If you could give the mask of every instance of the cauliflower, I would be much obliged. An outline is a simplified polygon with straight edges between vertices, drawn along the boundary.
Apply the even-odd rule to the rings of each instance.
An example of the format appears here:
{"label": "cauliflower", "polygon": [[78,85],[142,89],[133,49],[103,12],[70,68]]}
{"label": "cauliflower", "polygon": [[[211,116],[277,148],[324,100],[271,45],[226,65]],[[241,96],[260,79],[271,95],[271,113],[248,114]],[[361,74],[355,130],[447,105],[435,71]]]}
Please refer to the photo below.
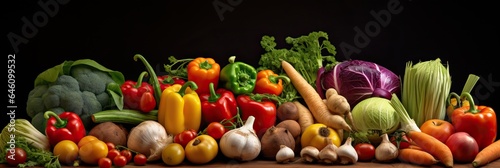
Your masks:
{"label": "cauliflower", "polygon": [[[26,109],[28,116],[32,118],[31,122],[40,132],[45,133],[46,120],[43,114],[47,111],[52,111],[59,114],[65,111],[70,111],[79,115],[85,126],[86,130],[90,130],[94,124],[92,121],[91,116],[93,113],[112,108],[121,108],[122,102],[114,102],[122,99],[114,99],[113,96],[122,96],[119,86],[123,83],[123,75],[119,72],[106,69],[95,62],[91,61],[74,65],[74,62],[66,62],[58,66],[69,67],[69,71],[61,74],[54,78],[43,76],[51,73],[41,73],[35,82],[35,87],[29,92]],[[55,70],[64,70],[57,66],[46,71]],[[44,82],[36,82],[39,78],[43,78]],[[51,81],[48,79],[55,79],[55,81]]]}

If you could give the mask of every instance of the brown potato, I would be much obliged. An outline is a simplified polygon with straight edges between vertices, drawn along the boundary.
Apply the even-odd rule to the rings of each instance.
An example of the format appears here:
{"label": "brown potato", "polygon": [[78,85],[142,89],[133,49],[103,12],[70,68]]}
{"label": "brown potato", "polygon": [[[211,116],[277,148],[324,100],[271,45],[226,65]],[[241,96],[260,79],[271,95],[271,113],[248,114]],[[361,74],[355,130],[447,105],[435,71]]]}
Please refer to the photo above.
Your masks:
{"label": "brown potato", "polygon": [[92,135],[105,142],[111,142],[117,145],[127,146],[127,141],[128,131],[121,125],[111,122],[103,122],[93,127],[88,134],[88,135]]}

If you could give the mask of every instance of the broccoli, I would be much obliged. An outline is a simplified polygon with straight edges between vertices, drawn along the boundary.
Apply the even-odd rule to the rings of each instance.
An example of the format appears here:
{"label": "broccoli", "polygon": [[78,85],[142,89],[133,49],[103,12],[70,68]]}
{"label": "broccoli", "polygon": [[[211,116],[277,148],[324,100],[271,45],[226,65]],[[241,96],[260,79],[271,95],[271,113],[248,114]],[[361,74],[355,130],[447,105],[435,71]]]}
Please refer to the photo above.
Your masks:
{"label": "broccoli", "polygon": [[[108,88],[114,84],[121,85],[123,82],[123,75],[116,71],[106,70],[105,72],[102,67],[98,68],[98,64],[94,62],[88,63],[87,62],[74,65],[64,63],[59,66],[67,66],[70,69],[65,73],[59,74],[55,80],[37,84],[35,81],[35,87],[29,92],[26,111],[28,116],[32,118],[32,123],[40,132],[45,133],[46,120],[43,116],[43,113],[49,110],[59,114],[65,111],[70,111],[79,115],[88,132],[94,125],[91,119],[93,113],[117,107],[116,99],[111,98],[114,96],[111,92],[117,92],[121,97],[121,90],[114,88]],[[118,79],[112,76],[118,74]],[[52,69],[57,69],[60,67],[53,67]],[[46,76],[45,79],[51,79]]]}

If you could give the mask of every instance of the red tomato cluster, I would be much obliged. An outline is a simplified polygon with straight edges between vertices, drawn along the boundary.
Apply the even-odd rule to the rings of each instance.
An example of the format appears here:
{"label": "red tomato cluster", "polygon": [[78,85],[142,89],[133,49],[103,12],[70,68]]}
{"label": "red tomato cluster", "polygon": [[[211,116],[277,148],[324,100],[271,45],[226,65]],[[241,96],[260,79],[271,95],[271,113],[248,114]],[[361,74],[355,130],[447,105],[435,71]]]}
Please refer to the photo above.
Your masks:
{"label": "red tomato cluster", "polygon": [[120,149],[116,147],[113,143],[109,142],[105,143],[107,144],[109,150],[107,156],[103,158],[99,159],[98,164],[99,168],[109,168],[113,166],[113,165],[117,167],[123,167],[127,165],[128,163],[133,162],[135,165],[140,166],[146,165],[147,159],[147,158],[144,154],[138,153],[134,154],[129,150],[125,148],[126,149]]}

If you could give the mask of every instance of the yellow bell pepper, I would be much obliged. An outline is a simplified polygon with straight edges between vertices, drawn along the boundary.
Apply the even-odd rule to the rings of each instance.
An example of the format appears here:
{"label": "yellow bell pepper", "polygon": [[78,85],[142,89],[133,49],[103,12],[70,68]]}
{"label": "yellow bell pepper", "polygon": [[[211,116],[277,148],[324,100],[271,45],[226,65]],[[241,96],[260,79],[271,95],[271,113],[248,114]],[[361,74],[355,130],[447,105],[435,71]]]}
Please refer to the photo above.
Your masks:
{"label": "yellow bell pepper", "polygon": [[342,141],[337,132],[331,128],[321,123],[316,123],[306,127],[301,137],[301,143],[302,147],[308,146],[312,146],[317,148],[319,150],[323,149],[326,146],[331,143],[332,143],[338,147],[341,145],[341,141]]}
{"label": "yellow bell pepper", "polygon": [[197,85],[192,81],[188,81],[183,85],[175,84],[169,87],[163,91],[161,96],[160,101],[158,112],[158,122],[163,125],[166,130],[168,134],[175,135],[180,133],[185,130],[192,129],[198,132],[201,122],[202,117],[201,108],[201,103],[200,99],[198,95],[195,91],[197,89]]}

